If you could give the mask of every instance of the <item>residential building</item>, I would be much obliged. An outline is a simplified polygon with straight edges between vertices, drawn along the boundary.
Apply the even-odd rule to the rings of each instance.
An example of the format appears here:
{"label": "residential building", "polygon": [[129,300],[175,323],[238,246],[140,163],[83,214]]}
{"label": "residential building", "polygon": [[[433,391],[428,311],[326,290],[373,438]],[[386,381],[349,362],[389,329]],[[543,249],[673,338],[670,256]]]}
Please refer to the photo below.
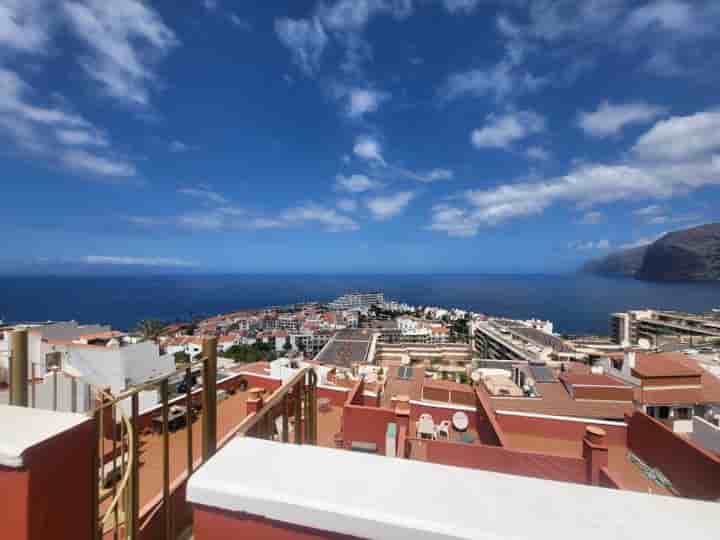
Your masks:
{"label": "residential building", "polygon": [[343,295],[328,304],[328,307],[332,310],[342,311],[343,310],[366,309],[372,306],[384,304],[384,296],[382,292],[373,292],[363,293],[355,292]]}
{"label": "residential building", "polygon": [[583,358],[584,354],[578,354],[572,344],[547,330],[552,330],[552,323],[547,321],[498,319],[477,319],[471,325],[473,340],[476,352],[481,358],[544,363],[548,361],[557,361]]}
{"label": "residential building", "polygon": [[675,311],[648,310],[633,310],[625,312],[611,314],[610,323],[611,336],[614,342],[623,346],[639,346],[649,349],[659,347],[666,343],[678,342],[691,345],[711,342],[720,343],[720,314],[714,313],[705,315],[693,314]]}

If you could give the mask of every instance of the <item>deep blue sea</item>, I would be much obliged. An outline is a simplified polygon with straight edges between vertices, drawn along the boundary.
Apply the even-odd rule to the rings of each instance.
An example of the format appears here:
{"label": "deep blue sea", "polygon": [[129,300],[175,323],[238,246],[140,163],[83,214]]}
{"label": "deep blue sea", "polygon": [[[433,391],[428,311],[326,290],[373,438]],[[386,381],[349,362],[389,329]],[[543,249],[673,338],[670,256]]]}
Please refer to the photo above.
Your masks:
{"label": "deep blue sea", "polygon": [[186,320],[193,316],[215,314],[234,310],[309,301],[328,301],[350,290],[383,290],[387,298],[415,304],[457,307],[499,316],[549,319],[555,322],[556,331],[566,333],[608,333],[609,312],[634,308],[662,308],[699,311],[720,307],[720,283],[649,283],[626,278],[610,278],[577,274],[557,276],[533,275],[229,275],[62,277],[0,277],[0,317],[8,321],[73,319],[86,323],[106,323],[123,330],[131,329],[142,318],[155,318],[167,321]]}

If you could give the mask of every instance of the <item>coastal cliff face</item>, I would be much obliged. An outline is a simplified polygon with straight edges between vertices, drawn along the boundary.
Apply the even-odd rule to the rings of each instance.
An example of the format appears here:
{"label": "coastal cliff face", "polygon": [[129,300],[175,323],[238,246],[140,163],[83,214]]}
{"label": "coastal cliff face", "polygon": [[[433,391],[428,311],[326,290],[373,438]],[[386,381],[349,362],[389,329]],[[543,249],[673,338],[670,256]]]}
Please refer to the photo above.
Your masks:
{"label": "coastal cliff face", "polygon": [[625,276],[632,277],[636,275],[639,270],[642,266],[647,246],[642,246],[635,248],[629,249],[610,254],[604,258],[592,260],[586,263],[581,270],[584,272],[604,275]]}
{"label": "coastal cliff face", "polygon": [[582,269],[586,272],[607,275],[633,276],[639,279],[651,281],[691,281],[720,280],[720,223],[704,225],[667,234],[650,245],[611,254],[604,258],[588,262]]}

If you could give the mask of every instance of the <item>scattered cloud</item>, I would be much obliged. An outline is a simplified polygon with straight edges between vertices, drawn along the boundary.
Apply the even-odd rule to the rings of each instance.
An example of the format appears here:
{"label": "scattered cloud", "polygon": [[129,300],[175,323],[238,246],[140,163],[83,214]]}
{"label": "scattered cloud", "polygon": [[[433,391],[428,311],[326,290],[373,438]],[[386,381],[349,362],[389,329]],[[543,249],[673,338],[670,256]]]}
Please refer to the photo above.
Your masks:
{"label": "scattered cloud", "polygon": [[660,29],[677,32],[703,31],[704,23],[697,18],[698,13],[688,4],[683,1],[675,0],[660,0],[637,8],[630,13],[625,24],[625,29],[631,32],[635,32],[639,30]]}
{"label": "scattered cloud", "polygon": [[191,146],[181,141],[177,140],[172,140],[169,145],[169,150],[174,153],[183,153],[191,150],[192,148]]}
{"label": "scattered cloud", "polygon": [[168,267],[193,267],[197,264],[186,260],[175,258],[140,257],[126,256],[107,256],[89,255],[82,258],[81,262],[92,265],[110,265],[133,266]]}
{"label": "scattered cloud", "polygon": [[30,53],[44,53],[50,38],[50,19],[47,15],[48,6],[46,0],[4,0],[0,6],[0,46],[19,52]]}
{"label": "scattered cloud", "polygon": [[334,208],[327,208],[313,203],[309,203],[298,207],[290,209],[286,211],[282,214],[282,220],[290,224],[310,222],[315,222],[319,224],[328,232],[338,232],[353,231],[359,229],[357,222],[350,217],[340,214]]}
{"label": "scattered cloud", "polygon": [[601,239],[596,241],[574,242],[569,245],[569,248],[582,251],[593,250],[607,250],[611,248],[609,240],[605,239]]}
{"label": "scattered cloud", "polygon": [[653,204],[653,205],[646,206],[633,211],[633,214],[639,216],[647,216],[656,215],[664,211],[664,207],[660,205]]}
{"label": "scattered cloud", "polygon": [[694,114],[689,116],[678,116],[657,122],[648,132],[641,136],[632,150],[639,158],[647,160],[664,160],[681,161],[693,159],[711,152],[720,150],[720,110],[712,110]]}
{"label": "scattered cloud", "polygon": [[671,215],[656,215],[648,216],[645,223],[652,225],[658,225],[688,223],[695,223],[703,220],[703,215],[698,213],[687,213],[689,214]]}
{"label": "scattered cloud", "polygon": [[472,144],[478,148],[507,148],[514,142],[525,138],[531,135],[545,131],[545,119],[532,111],[518,111],[499,116],[492,114],[488,115],[486,125],[473,131],[471,135]]}
{"label": "scattered cloud", "polygon": [[206,10],[211,11],[217,10],[218,4],[217,0],[203,0],[203,4]]}
{"label": "scattered cloud", "polygon": [[206,186],[200,186],[196,188],[182,188],[177,191],[181,194],[199,199],[209,203],[224,205],[228,203],[228,199],[221,194],[210,189]]}
{"label": "scattered cloud", "polygon": [[381,196],[369,199],[366,204],[372,215],[377,220],[385,220],[396,216],[403,212],[415,195],[412,191],[405,191],[389,196]]}
{"label": "scattered cloud", "polygon": [[354,174],[349,176],[339,175],[336,178],[336,184],[335,186],[338,191],[345,191],[351,193],[361,193],[384,186],[381,182],[372,179],[365,175],[359,174]]}
{"label": "scattered cloud", "polygon": [[347,116],[354,119],[361,118],[366,114],[376,112],[379,108],[381,103],[389,98],[389,94],[381,91],[355,88],[350,90],[347,95],[347,101],[346,112]]}
{"label": "scattered cloud", "polygon": [[445,204],[439,204],[432,207],[432,223],[428,228],[431,230],[445,233],[452,237],[471,237],[478,233],[479,223],[471,216],[467,210],[455,207]]}
{"label": "scattered cloud", "polygon": [[367,135],[357,137],[353,148],[353,152],[357,157],[370,162],[386,165],[386,163],[382,155],[382,151],[380,142],[375,137]]}
{"label": "scattered cloud", "polygon": [[318,224],[325,232],[340,232],[357,230],[359,226],[355,220],[341,213],[337,209],[310,202],[271,213],[260,213],[236,206],[225,196],[212,190],[207,186],[201,185],[197,187],[178,189],[179,193],[200,200],[203,206],[177,215],[159,216],[131,216],[127,218],[129,223],[143,227],[171,227],[202,232],[211,232],[278,229],[289,228],[310,223]]}
{"label": "scattered cloud", "polygon": [[644,246],[651,244],[665,235],[668,232],[666,231],[656,235],[649,237],[642,237],[636,240],[630,241],[626,243],[619,245],[619,249],[631,249]]}
{"label": "scattered cloud", "polygon": [[247,20],[242,18],[235,13],[231,13],[227,16],[233,25],[242,30],[248,32],[253,30],[253,25]]}
{"label": "scattered cloud", "polygon": [[480,2],[480,0],[443,0],[443,3],[446,9],[451,13],[466,13],[464,14],[472,13],[476,9]]}
{"label": "scattered cloud", "polygon": [[154,68],[157,60],[163,57],[179,44],[174,32],[165,24],[157,12],[147,4],[139,0],[84,0],[84,2],[66,1],[61,6],[71,30],[88,46],[91,52],[80,57],[80,64],[88,76],[98,82],[108,95],[128,104],[145,107],[150,103],[150,87],[158,84]]}
{"label": "scattered cloud", "polygon": [[394,167],[393,168],[399,173],[408,178],[425,183],[430,183],[438,181],[450,180],[454,178],[454,173],[452,170],[443,168],[437,168],[424,172],[415,172],[410,170]]}
{"label": "scattered cloud", "polygon": [[[452,214],[464,222],[462,229],[470,235],[482,226],[493,225],[512,219],[540,214],[550,206],[562,201],[572,203],[581,208],[628,199],[668,198],[674,195],[686,193],[704,186],[720,183],[720,174],[714,160],[720,150],[720,114],[710,111],[658,121],[655,125],[640,137],[627,158],[617,163],[581,163],[573,167],[566,175],[542,180],[501,184],[489,189],[465,191],[460,198],[465,204],[446,205],[433,213],[444,218]],[[441,230],[448,222],[434,222],[434,230]]]}
{"label": "scattered cloud", "polygon": [[578,116],[578,125],[586,134],[597,137],[605,137],[617,134],[628,125],[649,123],[667,112],[665,108],[642,103],[631,103],[614,105],[607,101],[603,101],[596,110],[591,112],[581,112]]}
{"label": "scattered cloud", "polygon": [[61,161],[70,168],[75,170],[93,175],[105,177],[113,177],[124,178],[136,176],[137,172],[135,166],[128,162],[104,157],[93,154],[84,150],[69,150],[61,153]]}
{"label": "scattered cloud", "polygon": [[506,59],[501,61],[489,69],[475,69],[451,74],[444,85],[440,90],[440,97],[446,101],[454,100],[465,96],[474,97],[493,96],[497,101],[501,101],[511,94],[522,94],[536,91],[545,83],[544,79],[535,76],[517,67],[515,63]]}
{"label": "scattered cloud", "polygon": [[357,202],[354,199],[344,198],[337,201],[337,206],[341,211],[348,212],[353,212],[357,210],[358,206]]}
{"label": "scattered cloud", "polygon": [[538,146],[532,146],[527,148],[525,152],[526,156],[530,159],[538,161],[548,161],[551,157],[551,153],[542,147]]}
{"label": "scattered cloud", "polygon": [[585,213],[579,221],[580,224],[588,225],[592,225],[599,224],[605,222],[606,218],[602,212],[596,211],[591,211],[586,213]]}
{"label": "scattered cloud", "polygon": [[69,146],[94,146],[107,147],[109,144],[107,138],[101,133],[93,130],[81,129],[58,129],[55,133],[59,142]]}
{"label": "scattered cloud", "polygon": [[319,19],[317,17],[310,19],[296,19],[283,18],[275,21],[275,31],[280,40],[292,53],[294,61],[306,75],[311,76],[315,74],[319,68],[323,53],[328,41],[328,37]]}

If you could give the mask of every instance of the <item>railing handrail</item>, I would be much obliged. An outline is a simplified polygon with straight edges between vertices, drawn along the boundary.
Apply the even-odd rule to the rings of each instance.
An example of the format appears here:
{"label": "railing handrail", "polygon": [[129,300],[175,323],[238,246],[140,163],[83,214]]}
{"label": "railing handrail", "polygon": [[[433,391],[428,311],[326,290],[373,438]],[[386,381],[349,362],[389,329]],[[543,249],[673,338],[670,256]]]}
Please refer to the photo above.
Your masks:
{"label": "railing handrail", "polygon": [[95,408],[94,410],[102,409],[115,404],[143,391],[151,389],[156,389],[163,381],[180,374],[184,372],[189,368],[201,367],[206,359],[204,357],[200,357],[195,360],[188,363],[176,364],[176,369],[163,375],[134,385],[130,388],[118,394],[114,394],[110,400],[103,403]]}
{"label": "railing handrail", "polygon": [[[127,464],[124,461],[125,457],[122,458],[123,462],[122,466],[125,470],[118,486],[114,487],[115,495],[100,521],[100,526],[104,527],[110,517],[114,514],[121,497],[125,496],[134,463],[134,457],[132,452],[127,452],[128,456]],[[116,402],[114,405],[116,413],[119,412],[121,421],[125,424],[125,432],[127,435],[127,445],[128,449],[133,448],[135,434],[134,434],[130,420],[121,408]],[[100,390],[101,395],[112,396],[107,392]],[[113,467],[115,467],[115,462],[116,456],[113,454]],[[125,449],[121,446],[121,453],[125,453]],[[126,444],[121,438],[121,445]],[[117,522],[114,527],[118,527]]]}
{"label": "railing handrail", "polygon": [[283,398],[299,383],[303,380],[307,373],[314,368],[307,366],[302,368],[287,381],[274,391],[268,400],[264,403],[260,413],[253,413],[245,417],[234,431],[239,436],[244,436],[252,429],[268,414],[270,414],[274,407],[278,406]]}

